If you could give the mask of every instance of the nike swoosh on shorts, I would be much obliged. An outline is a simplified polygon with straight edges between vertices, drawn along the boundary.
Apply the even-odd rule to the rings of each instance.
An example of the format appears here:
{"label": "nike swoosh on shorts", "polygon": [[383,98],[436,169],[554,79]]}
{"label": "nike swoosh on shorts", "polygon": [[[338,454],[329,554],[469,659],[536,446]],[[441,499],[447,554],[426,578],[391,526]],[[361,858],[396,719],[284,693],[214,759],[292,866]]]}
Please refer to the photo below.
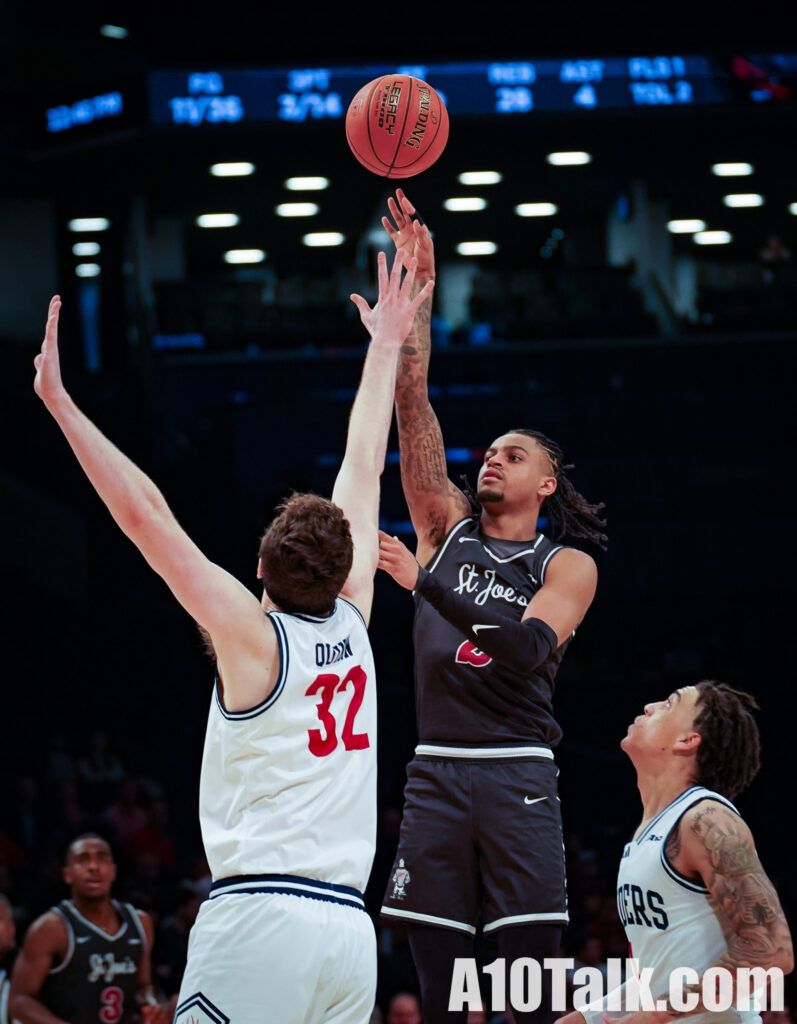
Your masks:
{"label": "nike swoosh on shorts", "polygon": [[478,634],[479,630],[490,629],[496,629],[501,627],[499,625],[487,624],[476,624],[472,627],[474,634]]}
{"label": "nike swoosh on shorts", "polygon": [[528,805],[534,804],[541,801],[545,800],[548,798],[545,796],[533,799],[530,799],[527,797],[524,798],[524,803]]}

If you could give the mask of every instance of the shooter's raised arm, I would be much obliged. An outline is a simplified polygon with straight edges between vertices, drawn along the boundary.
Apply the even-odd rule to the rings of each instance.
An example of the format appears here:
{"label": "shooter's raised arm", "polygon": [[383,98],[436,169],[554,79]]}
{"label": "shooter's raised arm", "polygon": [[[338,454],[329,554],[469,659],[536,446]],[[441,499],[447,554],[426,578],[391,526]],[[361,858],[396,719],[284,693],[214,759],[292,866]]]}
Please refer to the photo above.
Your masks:
{"label": "shooter's raised arm", "polygon": [[[430,328],[432,301],[430,296],[419,306],[411,331],[401,349],[397,374],[395,396],[399,434],[402,485],[418,540],[418,557],[423,565],[442,541],[448,529],[469,512],[469,503],[460,490],[448,479],[444,444],[440,426],[428,398],[428,374],[431,344]],[[388,199],[389,217],[382,218],[382,224],[394,243],[405,267],[413,257],[417,259],[416,290],[435,278],[434,248],[429,229],[414,217],[415,208],[402,190],[398,188],[395,199]]]}

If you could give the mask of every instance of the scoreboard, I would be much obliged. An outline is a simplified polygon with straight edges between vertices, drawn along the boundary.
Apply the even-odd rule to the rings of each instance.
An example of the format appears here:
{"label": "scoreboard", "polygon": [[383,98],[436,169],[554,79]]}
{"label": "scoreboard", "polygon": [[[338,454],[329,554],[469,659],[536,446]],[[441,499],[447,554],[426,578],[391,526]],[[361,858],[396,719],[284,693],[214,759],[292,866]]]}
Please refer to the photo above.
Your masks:
{"label": "scoreboard", "polygon": [[384,75],[409,73],[428,82],[441,94],[451,116],[474,115],[526,115],[536,111],[590,110],[663,106],[718,104],[729,101],[730,87],[707,57],[673,55],[602,59],[534,60],[505,62],[411,65],[376,65],[336,68],[307,68],[283,70],[236,70],[158,71],[149,76],[150,117],[153,123],[192,126],[270,121],[301,122],[343,118],[351,99],[364,83]]}

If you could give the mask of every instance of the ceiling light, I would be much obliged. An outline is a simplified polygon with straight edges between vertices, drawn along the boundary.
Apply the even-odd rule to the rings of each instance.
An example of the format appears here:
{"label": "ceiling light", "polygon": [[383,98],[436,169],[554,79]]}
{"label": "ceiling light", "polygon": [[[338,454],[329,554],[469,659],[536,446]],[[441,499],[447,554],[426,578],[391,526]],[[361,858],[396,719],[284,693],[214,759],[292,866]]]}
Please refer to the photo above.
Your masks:
{"label": "ceiling light", "polygon": [[555,204],[548,202],[538,202],[536,203],[524,203],[520,204],[515,207],[515,212],[518,216],[525,217],[538,217],[553,216],[558,212],[558,208]]}
{"label": "ceiling light", "polygon": [[258,249],[235,249],[225,252],[224,257],[225,262],[232,264],[253,264],[263,262],[266,257],[265,251]]}
{"label": "ceiling light", "polygon": [[328,247],[341,245],[345,240],[345,235],[338,232],[316,232],[303,235],[303,245],[310,247]]}
{"label": "ceiling light", "polygon": [[764,205],[764,197],[758,194],[731,194],[723,197],[723,202],[726,206],[735,208],[754,207],[758,207]]}
{"label": "ceiling light", "polygon": [[789,204],[789,212],[793,215],[797,216],[797,202],[796,202]]}
{"label": "ceiling light", "polygon": [[81,242],[73,245],[72,250],[73,254],[81,257],[94,256],[98,255],[100,251],[100,244],[96,242]]}
{"label": "ceiling light", "polygon": [[497,244],[491,241],[470,241],[459,243],[456,248],[457,253],[467,256],[484,255],[489,255],[494,254],[497,250]]}
{"label": "ceiling light", "polygon": [[715,175],[724,177],[737,176],[748,176],[752,174],[754,169],[752,164],[741,162],[735,163],[717,163],[711,166],[712,171]]}
{"label": "ceiling light", "polygon": [[555,166],[575,166],[588,164],[592,161],[592,157],[589,153],[581,151],[568,151],[564,152],[555,152],[548,154],[546,158],[548,163]]}
{"label": "ceiling light", "polygon": [[330,183],[328,178],[316,176],[317,177],[293,177],[289,178],[284,182],[284,186],[287,190],[294,191],[307,191],[322,190],[327,189]]}
{"label": "ceiling light", "polygon": [[239,224],[240,218],[236,213],[213,213],[200,215],[196,219],[196,226],[203,228],[226,228],[233,227]]}
{"label": "ceiling light", "polygon": [[211,165],[210,170],[210,174],[214,176],[221,177],[248,176],[253,174],[256,169],[254,164],[249,162],[224,162]]}
{"label": "ceiling light", "polygon": [[117,39],[124,39],[128,37],[128,30],[121,26],[106,24],[101,26],[99,30],[101,35],[108,38]]}
{"label": "ceiling light", "polygon": [[445,200],[443,205],[446,210],[453,212],[457,212],[478,211],[486,208],[487,204],[485,199],[477,197],[453,197]]}
{"label": "ceiling light", "polygon": [[712,230],[708,231],[703,231],[696,233],[693,237],[694,241],[700,245],[710,245],[727,244],[732,241],[732,236],[730,232],[719,230]]}
{"label": "ceiling light", "polygon": [[302,217],[311,216],[317,214],[320,208],[317,204],[309,202],[305,203],[297,202],[299,203],[283,203],[278,205],[275,209],[275,213],[281,217]]}
{"label": "ceiling light", "polygon": [[86,278],[99,276],[100,272],[100,265],[96,263],[80,263],[75,268],[75,272],[78,277]]}
{"label": "ceiling light", "polygon": [[668,231],[675,234],[691,234],[705,230],[706,226],[706,222],[699,219],[676,219],[668,221],[667,226]]}
{"label": "ceiling light", "polygon": [[109,219],[98,217],[94,218],[81,218],[73,219],[68,222],[68,229],[75,232],[95,232],[107,230],[110,225]]}
{"label": "ceiling light", "polygon": [[492,185],[500,183],[503,177],[501,173],[496,171],[472,171],[461,173],[458,177],[459,183],[469,186],[482,185]]}

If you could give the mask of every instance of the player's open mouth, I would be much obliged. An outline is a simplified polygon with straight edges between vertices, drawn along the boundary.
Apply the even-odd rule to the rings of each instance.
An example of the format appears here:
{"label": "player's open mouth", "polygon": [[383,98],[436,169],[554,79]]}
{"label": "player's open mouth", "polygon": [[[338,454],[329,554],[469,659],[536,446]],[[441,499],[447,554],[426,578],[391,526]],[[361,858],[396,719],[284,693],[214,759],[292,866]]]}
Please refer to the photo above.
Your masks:
{"label": "player's open mouth", "polygon": [[500,480],[501,476],[496,472],[492,471],[484,474],[483,479],[482,477],[483,483],[489,479],[493,479]]}

